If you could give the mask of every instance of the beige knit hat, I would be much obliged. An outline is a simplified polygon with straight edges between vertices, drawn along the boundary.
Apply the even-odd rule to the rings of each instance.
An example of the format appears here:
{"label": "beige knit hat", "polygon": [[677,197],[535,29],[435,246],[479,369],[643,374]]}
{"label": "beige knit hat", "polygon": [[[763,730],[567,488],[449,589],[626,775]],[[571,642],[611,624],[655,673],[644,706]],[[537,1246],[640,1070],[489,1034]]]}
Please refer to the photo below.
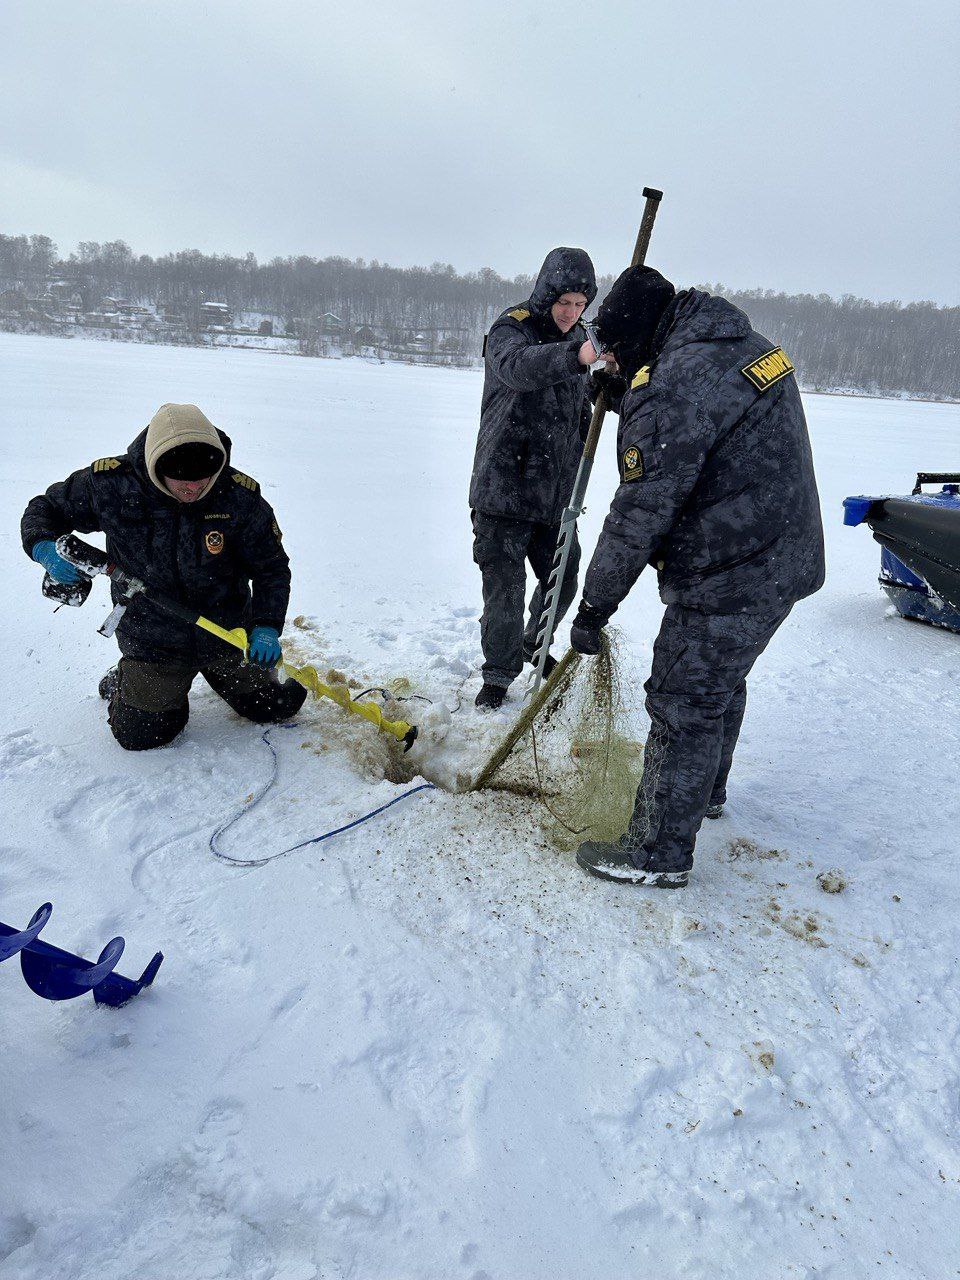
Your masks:
{"label": "beige knit hat", "polygon": [[157,463],[163,455],[172,449],[182,445],[196,443],[211,446],[222,453],[223,459],[208,487],[212,489],[226,462],[225,450],[217,430],[197,406],[190,404],[170,404],[162,405],[149,423],[145,444],[145,463],[150,479],[159,490],[167,495],[169,491],[157,471]]}

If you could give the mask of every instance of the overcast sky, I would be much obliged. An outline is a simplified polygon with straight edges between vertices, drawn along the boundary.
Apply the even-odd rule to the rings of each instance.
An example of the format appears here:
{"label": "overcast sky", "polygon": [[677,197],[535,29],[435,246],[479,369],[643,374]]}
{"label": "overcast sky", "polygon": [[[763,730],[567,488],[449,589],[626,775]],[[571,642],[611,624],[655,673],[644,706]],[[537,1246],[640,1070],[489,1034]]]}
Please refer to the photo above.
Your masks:
{"label": "overcast sky", "polygon": [[621,270],[632,248],[644,184],[664,188],[665,196],[649,259],[680,285],[701,282],[960,304],[960,2],[919,0],[907,8],[884,0],[811,0],[789,4],[711,0],[513,1],[417,0],[3,0],[0,33],[0,232],[50,234],[64,253],[81,240],[125,239],[135,250],[154,254],[186,247],[231,253],[341,255],[406,265],[448,261],[461,271],[490,266],[507,275],[536,270],[547,248],[562,242],[587,247],[601,272]]}

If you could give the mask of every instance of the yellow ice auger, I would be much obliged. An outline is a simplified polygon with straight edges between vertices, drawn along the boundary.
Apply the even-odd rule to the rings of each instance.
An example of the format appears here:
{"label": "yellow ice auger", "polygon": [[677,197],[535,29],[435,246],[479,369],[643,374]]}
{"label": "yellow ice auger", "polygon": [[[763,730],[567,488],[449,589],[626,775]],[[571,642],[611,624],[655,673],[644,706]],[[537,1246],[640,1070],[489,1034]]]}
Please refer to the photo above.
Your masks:
{"label": "yellow ice auger", "polygon": [[[360,702],[351,698],[348,688],[345,684],[328,685],[321,680],[316,668],[311,665],[297,666],[282,660],[280,664],[286,676],[294,680],[316,696],[331,699],[347,712],[367,719],[381,731],[389,734],[404,742],[405,749],[409,749],[417,735],[417,728],[400,719],[393,721],[385,718],[380,707],[374,703]],[[242,628],[228,630],[201,615],[196,615],[193,620],[197,626],[245,652],[248,647],[247,632]],[[150,595],[151,599],[158,603],[156,596]],[[193,612],[188,609],[182,616]]]}
{"label": "yellow ice auger", "polygon": [[[88,578],[103,573],[120,589],[121,599],[98,631],[105,636],[112,636],[132,598],[141,593],[154,604],[176,617],[202,629],[246,653],[248,648],[248,637],[244,628],[226,629],[190,607],[146,587],[144,583],[128,574],[110,561],[104,552],[71,534],[57,538],[57,552]],[[417,728],[406,721],[386,719],[378,704],[353,700],[346,685],[324,683],[313,665],[296,666],[283,660],[281,666],[286,676],[296,681],[317,697],[330,699],[348,713],[364,718],[381,731],[403,742],[405,751],[410,749],[417,737]],[[80,591],[81,598],[76,600],[60,598],[62,603],[82,603],[88,593]]]}

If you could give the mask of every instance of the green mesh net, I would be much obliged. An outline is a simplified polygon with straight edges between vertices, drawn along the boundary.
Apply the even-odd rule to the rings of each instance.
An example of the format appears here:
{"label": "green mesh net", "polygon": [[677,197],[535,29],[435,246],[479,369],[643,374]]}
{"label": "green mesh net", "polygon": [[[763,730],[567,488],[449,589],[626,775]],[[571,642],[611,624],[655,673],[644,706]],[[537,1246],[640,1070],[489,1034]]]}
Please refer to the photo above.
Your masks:
{"label": "green mesh net", "polygon": [[640,685],[633,671],[625,669],[622,651],[606,629],[601,654],[591,659],[568,653],[536,698],[529,700],[513,728],[478,775],[475,787],[506,790],[535,798],[540,804],[545,830],[559,848],[573,848],[585,839],[616,840],[628,827],[642,770],[643,707]]}

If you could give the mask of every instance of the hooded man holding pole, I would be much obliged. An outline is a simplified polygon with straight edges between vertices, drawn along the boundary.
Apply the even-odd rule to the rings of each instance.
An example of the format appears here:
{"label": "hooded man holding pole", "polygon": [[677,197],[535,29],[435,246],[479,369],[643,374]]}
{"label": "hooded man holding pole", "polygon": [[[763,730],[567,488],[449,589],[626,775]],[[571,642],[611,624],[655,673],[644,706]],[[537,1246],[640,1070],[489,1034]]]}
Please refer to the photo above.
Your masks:
{"label": "hooded man holding pole", "polygon": [[[597,292],[593,263],[583,249],[560,247],[548,253],[528,300],[500,314],[485,340],[485,375],[479,432],[469,496],[474,533],[474,558],[482,573],[484,606],[481,624],[483,686],[475,700],[478,707],[499,708],[512,681],[533,657],[543,597],[550,575],[562,515],[570,496],[590,418],[586,376],[598,356],[579,320]],[[557,614],[562,617],[576,595],[579,546],[574,544]],[[527,560],[538,581],[526,627],[524,623]]]}
{"label": "hooded man holding pole", "polygon": [[[115,583],[112,593],[120,620],[116,632],[122,656],[119,667],[101,681],[101,695],[109,699],[109,723],[115,739],[127,750],[143,750],[168,744],[185,726],[189,716],[188,692],[197,673],[239,714],[258,723],[282,721],[297,713],[308,691],[298,683],[279,684],[270,672],[282,659],[280,640],[289,596],[290,570],[277,522],[256,481],[230,466],[231,441],[195,405],[163,405],[122,456],[102,458],[31,500],[21,522],[24,551],[48,571],[44,592],[66,600],[72,588],[85,585],[75,565],[58,553],[56,539],[71,532],[104,532],[107,557],[147,588],[127,601]],[[161,608],[150,597],[150,590],[208,615],[225,630],[242,627],[250,632],[247,658],[209,633]]]}
{"label": "hooded man holding pole", "polygon": [[585,842],[577,852],[579,866],[604,879],[677,888],[687,884],[696,837],[704,816],[720,817],[726,797],[726,782],[746,706],[746,676],[796,602],[818,590],[824,581],[823,532],[807,428],[793,365],[784,351],[753,330],[745,314],[727,301],[692,288],[679,293],[657,270],[637,265],[622,273],[597,314],[597,332],[615,357],[628,388],[619,405],[618,451],[620,482],[584,581],[583,598],[571,632],[572,647],[583,655],[599,653],[602,630],[648,564],[656,566],[665,611],[645,689],[651,725],[644,752],[643,775],[629,829],[617,843]]}

